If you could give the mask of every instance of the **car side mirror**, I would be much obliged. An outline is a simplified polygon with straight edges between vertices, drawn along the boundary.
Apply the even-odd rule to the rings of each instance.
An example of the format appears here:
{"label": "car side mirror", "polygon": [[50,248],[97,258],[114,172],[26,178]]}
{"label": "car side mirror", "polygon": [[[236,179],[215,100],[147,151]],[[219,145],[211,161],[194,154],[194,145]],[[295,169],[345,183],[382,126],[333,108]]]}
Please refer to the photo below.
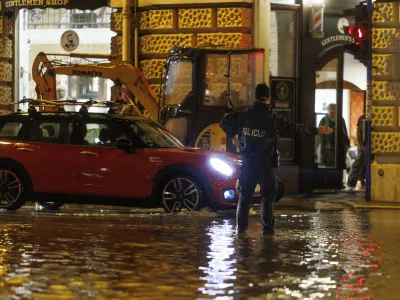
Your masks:
{"label": "car side mirror", "polygon": [[126,139],[117,139],[117,143],[116,144],[118,149],[123,150],[124,150],[128,153],[131,154],[135,153],[135,150],[132,144],[132,142]]}

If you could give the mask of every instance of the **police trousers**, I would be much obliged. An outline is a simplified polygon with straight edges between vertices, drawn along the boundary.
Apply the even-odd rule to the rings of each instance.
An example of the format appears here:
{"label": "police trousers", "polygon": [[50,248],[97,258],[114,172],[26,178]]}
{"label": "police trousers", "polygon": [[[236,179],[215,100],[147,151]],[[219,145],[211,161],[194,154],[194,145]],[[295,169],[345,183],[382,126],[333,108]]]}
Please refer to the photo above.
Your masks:
{"label": "police trousers", "polygon": [[239,179],[239,198],[236,215],[237,227],[237,231],[245,231],[248,227],[248,221],[249,211],[256,185],[260,184],[262,199],[260,211],[261,215],[261,220],[264,230],[268,230],[273,229],[274,224],[273,220],[274,206],[274,202],[277,192],[278,187],[275,172],[271,162],[271,158],[273,154],[272,152],[273,151],[255,155],[242,155],[242,167]]}

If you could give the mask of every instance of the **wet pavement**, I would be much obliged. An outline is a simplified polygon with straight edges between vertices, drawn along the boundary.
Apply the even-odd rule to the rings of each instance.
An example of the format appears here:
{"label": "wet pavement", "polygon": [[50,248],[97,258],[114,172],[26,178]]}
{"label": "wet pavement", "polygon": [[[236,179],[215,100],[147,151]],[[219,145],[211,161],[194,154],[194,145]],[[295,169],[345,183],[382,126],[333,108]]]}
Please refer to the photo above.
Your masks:
{"label": "wet pavement", "polygon": [[400,258],[400,210],[365,210],[297,211],[281,210],[276,212],[277,235],[273,236],[261,236],[258,216],[251,218],[249,234],[238,238],[234,232],[234,219],[228,214],[224,216],[206,212],[171,215],[131,210],[99,210],[78,206],[73,208],[63,208],[58,212],[38,212],[33,207],[13,212],[0,212],[0,299],[396,299],[400,293],[400,270],[398,266]]}

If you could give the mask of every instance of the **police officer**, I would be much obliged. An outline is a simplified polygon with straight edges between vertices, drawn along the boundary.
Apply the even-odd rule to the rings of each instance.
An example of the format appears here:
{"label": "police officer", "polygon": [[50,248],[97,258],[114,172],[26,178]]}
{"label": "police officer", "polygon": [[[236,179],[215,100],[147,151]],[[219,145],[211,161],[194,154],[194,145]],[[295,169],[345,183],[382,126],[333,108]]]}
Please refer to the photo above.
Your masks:
{"label": "police officer", "polygon": [[329,134],[333,132],[331,128],[324,126],[314,127],[291,123],[285,118],[273,112],[271,104],[270,89],[266,84],[259,84],[256,88],[256,100],[252,107],[244,111],[239,111],[228,114],[221,120],[220,125],[229,139],[238,135],[239,148],[242,159],[242,167],[239,182],[239,191],[240,195],[237,208],[236,221],[236,229],[237,233],[245,233],[248,227],[248,217],[250,206],[252,200],[256,185],[260,184],[262,197],[261,208],[261,218],[264,234],[274,234],[274,223],[273,219],[274,201],[277,191],[277,181],[274,169],[275,165],[276,153],[277,136],[294,137],[304,134],[310,135],[325,134]]}

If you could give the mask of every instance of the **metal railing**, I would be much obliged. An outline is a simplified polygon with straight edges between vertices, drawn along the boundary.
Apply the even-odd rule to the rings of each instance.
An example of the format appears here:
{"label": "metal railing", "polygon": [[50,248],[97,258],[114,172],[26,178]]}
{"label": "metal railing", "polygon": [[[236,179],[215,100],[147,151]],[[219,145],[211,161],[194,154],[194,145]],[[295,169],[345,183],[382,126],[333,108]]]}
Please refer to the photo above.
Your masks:
{"label": "metal railing", "polygon": [[116,10],[106,7],[105,7],[91,11],[89,10],[83,10],[85,11],[74,9],[70,10],[64,9],[54,9],[50,8],[44,9],[33,9],[28,11],[28,29],[50,29],[69,28],[73,29],[84,28],[110,28],[111,14]]}

